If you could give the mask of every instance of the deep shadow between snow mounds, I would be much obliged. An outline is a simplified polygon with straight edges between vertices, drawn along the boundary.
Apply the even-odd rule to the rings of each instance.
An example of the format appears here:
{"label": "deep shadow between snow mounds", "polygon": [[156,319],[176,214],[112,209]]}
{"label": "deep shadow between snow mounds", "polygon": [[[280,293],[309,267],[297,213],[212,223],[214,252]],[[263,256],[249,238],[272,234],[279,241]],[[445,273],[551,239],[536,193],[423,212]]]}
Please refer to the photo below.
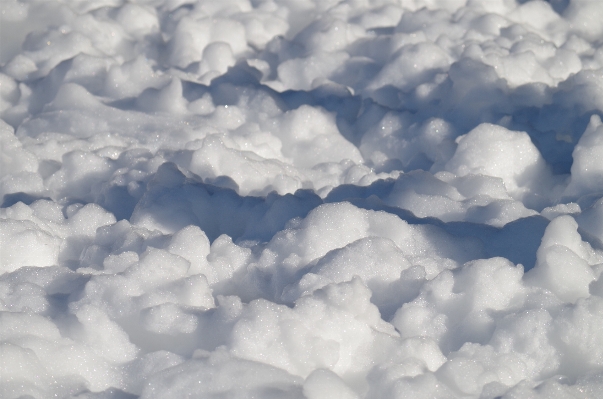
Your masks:
{"label": "deep shadow between snow mounds", "polygon": [[131,219],[133,223],[159,229],[166,232],[173,233],[189,225],[198,225],[212,241],[222,234],[226,234],[235,240],[252,240],[264,242],[269,241],[276,232],[284,229],[287,222],[296,217],[304,217],[313,209],[322,203],[322,199],[310,190],[299,190],[294,194],[279,195],[273,192],[264,198],[251,196],[243,197],[239,195],[232,189],[219,187],[205,183],[194,177],[188,178],[172,163],[164,163],[149,183],[147,191],[136,206]]}
{"label": "deep shadow between snow mounds", "polygon": [[526,271],[532,269],[536,262],[536,253],[549,221],[540,215],[519,219],[499,228],[487,225],[468,222],[444,222],[436,218],[429,217],[425,218],[416,217],[413,213],[407,210],[387,205],[381,200],[393,190],[395,179],[377,181],[366,187],[343,185],[333,189],[325,199],[325,203],[332,202],[347,201],[360,208],[386,212],[394,214],[411,224],[429,224],[440,228],[454,236],[478,239],[482,243],[487,257],[504,257],[516,264],[522,264]]}
{"label": "deep shadow between snow mounds", "polygon": [[52,200],[48,197],[45,197],[32,195],[24,192],[13,193],[4,195],[0,208],[6,208],[10,207],[19,202],[21,202],[27,205],[30,205],[36,201],[41,199],[46,200]]}
{"label": "deep shadow between snow mounds", "polygon": [[[478,240],[482,243],[486,257],[502,256],[517,264],[522,264],[527,271],[534,267],[536,260],[536,253],[549,220],[539,216],[528,217],[509,223],[502,228],[466,222],[444,222],[435,218],[419,218],[407,210],[386,205],[381,199],[390,192],[394,184],[394,180],[380,180],[367,187],[344,185],[334,189],[324,201],[310,190],[299,190],[294,194],[280,195],[274,192],[264,198],[238,195],[233,189],[217,187],[194,178],[188,178],[172,163],[164,163],[149,184],[147,191],[136,207],[131,218],[133,223],[152,228],[158,228],[165,232],[173,233],[189,225],[198,225],[212,241],[222,234],[227,234],[235,240],[267,242],[278,232],[286,228],[287,222],[294,218],[304,218],[313,209],[324,203],[347,201],[360,208],[391,213],[411,224],[433,225],[451,235]],[[467,261],[473,259],[468,255]]]}

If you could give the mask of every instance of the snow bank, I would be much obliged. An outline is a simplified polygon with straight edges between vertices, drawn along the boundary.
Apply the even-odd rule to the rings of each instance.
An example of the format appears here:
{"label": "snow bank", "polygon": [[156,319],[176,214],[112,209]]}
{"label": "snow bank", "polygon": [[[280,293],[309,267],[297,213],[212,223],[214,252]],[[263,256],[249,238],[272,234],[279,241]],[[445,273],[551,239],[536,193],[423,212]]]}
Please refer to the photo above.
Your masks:
{"label": "snow bank", "polygon": [[391,0],[333,1],[297,0],[44,1],[6,0],[0,8],[0,398],[283,398],[603,398],[603,24],[603,3],[586,0],[553,1]]}

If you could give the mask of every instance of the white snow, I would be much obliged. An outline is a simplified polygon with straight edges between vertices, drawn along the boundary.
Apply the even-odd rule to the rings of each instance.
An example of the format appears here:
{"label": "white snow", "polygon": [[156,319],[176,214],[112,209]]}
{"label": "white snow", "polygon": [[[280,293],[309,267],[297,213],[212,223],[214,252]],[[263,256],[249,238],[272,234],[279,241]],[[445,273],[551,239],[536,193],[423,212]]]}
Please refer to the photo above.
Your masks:
{"label": "white snow", "polygon": [[2,0],[0,8],[0,399],[253,398],[359,399],[436,398],[603,398],[603,3],[595,0],[90,0]]}

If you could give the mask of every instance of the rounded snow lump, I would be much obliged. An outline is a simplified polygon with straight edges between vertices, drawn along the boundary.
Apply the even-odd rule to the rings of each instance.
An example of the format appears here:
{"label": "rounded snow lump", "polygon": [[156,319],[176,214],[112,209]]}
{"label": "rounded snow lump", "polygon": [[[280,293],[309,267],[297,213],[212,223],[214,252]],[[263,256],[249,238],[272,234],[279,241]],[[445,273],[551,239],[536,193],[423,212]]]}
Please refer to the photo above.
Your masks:
{"label": "rounded snow lump", "polygon": [[550,173],[542,156],[530,139],[527,133],[509,130],[504,127],[487,123],[482,123],[465,135],[461,136],[457,139],[458,146],[454,155],[445,165],[445,169],[459,176],[463,176],[471,174],[492,176],[501,178],[509,194],[516,199],[522,199],[526,193],[542,190],[542,184],[548,181]]}

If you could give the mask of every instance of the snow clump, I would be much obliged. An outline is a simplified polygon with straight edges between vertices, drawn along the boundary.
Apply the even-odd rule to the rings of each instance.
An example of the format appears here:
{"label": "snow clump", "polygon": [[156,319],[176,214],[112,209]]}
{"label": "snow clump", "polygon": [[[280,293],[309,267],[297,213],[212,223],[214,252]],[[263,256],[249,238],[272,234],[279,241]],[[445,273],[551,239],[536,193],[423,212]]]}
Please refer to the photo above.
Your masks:
{"label": "snow clump", "polygon": [[3,0],[0,9],[0,397],[7,398],[306,398],[603,398],[603,12],[603,3],[589,0],[370,0],[348,1],[298,0],[88,0]]}

